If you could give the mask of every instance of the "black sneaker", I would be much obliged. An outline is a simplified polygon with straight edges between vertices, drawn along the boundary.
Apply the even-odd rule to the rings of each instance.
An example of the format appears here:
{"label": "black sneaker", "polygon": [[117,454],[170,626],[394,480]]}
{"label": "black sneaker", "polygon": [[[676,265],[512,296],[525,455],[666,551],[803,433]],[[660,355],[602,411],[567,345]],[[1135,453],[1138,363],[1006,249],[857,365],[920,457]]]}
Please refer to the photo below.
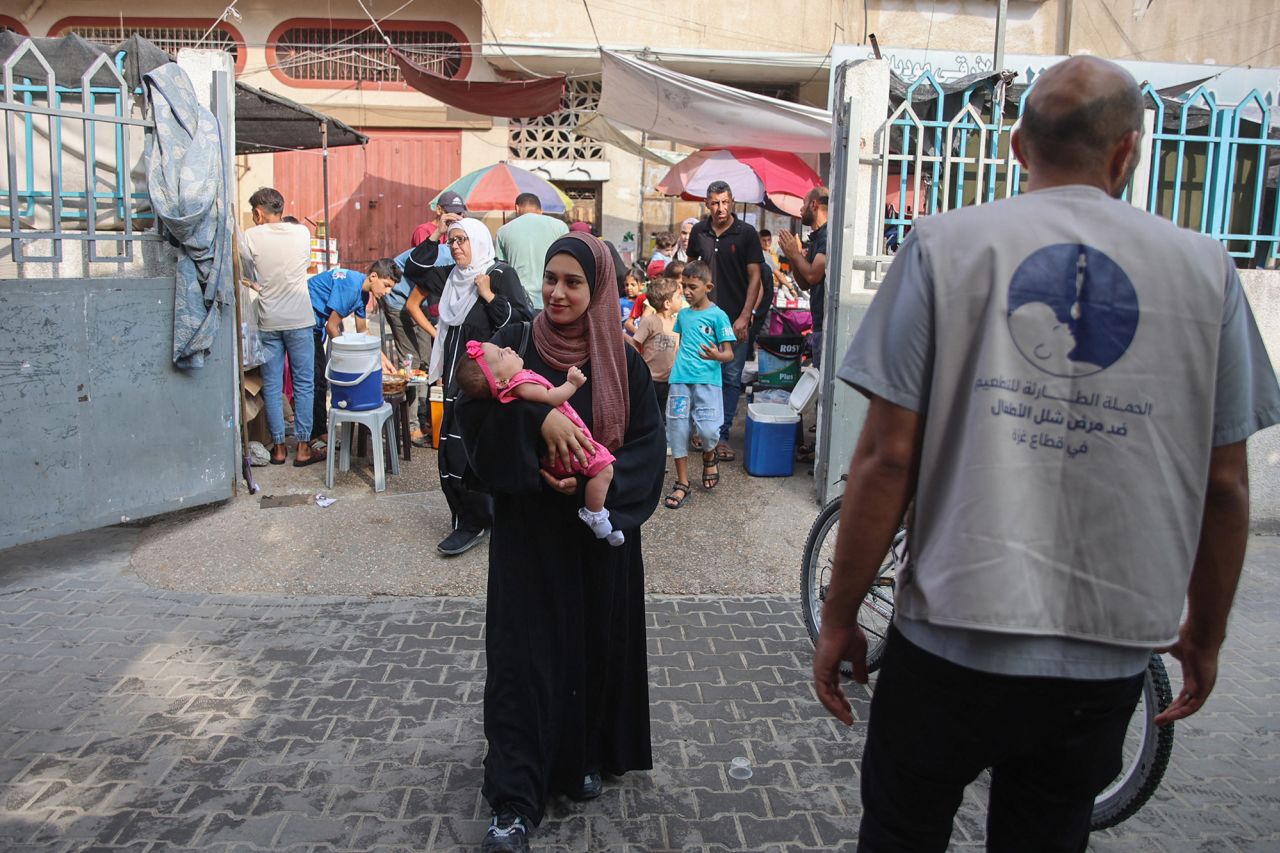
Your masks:
{"label": "black sneaker", "polygon": [[514,853],[527,853],[529,847],[527,838],[528,832],[523,817],[513,812],[505,811],[493,813],[492,821],[481,844],[481,851],[514,851]]}
{"label": "black sneaker", "polygon": [[458,528],[438,544],[437,548],[440,553],[450,556],[458,555],[463,553],[482,542],[488,533],[488,529],[482,529],[478,531]]}

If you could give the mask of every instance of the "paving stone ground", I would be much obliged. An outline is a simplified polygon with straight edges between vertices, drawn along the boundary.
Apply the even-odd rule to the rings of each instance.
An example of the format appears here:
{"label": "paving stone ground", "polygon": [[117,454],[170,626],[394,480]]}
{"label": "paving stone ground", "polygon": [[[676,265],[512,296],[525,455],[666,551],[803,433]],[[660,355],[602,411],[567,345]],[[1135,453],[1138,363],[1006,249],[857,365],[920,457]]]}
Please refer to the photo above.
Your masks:
{"label": "paving stone ground", "polygon": [[[478,792],[482,754],[483,601],[457,598],[330,598],[161,592],[123,574],[138,531],[113,528],[0,553],[0,850],[390,851],[474,849],[488,816]],[[809,647],[795,597],[652,597],[648,603],[655,770],[610,782],[600,800],[580,805],[558,800],[533,840],[545,851],[765,851],[852,850],[859,811],[857,789],[863,725],[846,729],[824,715],[809,687]],[[1208,709],[1178,729],[1173,761],[1159,794],[1141,813],[1116,829],[1095,835],[1090,849],[1105,851],[1280,851],[1280,622],[1280,542],[1255,538],[1219,685]],[[984,790],[979,782],[967,792],[953,838],[955,850],[981,849]],[[750,758],[755,775],[744,783],[727,776],[729,760]],[[866,719],[868,693],[855,687],[855,715]]]}

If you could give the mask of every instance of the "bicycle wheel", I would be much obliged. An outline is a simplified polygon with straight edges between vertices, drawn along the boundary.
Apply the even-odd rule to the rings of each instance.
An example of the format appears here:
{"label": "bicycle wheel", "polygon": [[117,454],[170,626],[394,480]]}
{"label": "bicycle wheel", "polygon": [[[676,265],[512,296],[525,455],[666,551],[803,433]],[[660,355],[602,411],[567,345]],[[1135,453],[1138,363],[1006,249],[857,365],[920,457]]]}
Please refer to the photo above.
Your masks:
{"label": "bicycle wheel", "polygon": [[[815,520],[807,537],[802,568],[801,596],[803,617],[812,642],[816,644],[820,628],[822,608],[830,581],[840,514],[841,498],[837,497],[826,505]],[[892,550],[886,557],[860,610],[859,622],[868,638],[867,666],[869,673],[877,668],[883,656],[888,627],[892,620],[894,572],[888,571],[896,566]],[[846,662],[841,665],[841,673],[847,677],[852,676],[852,667]]]}
{"label": "bicycle wheel", "polygon": [[1153,653],[1148,664],[1141,695],[1124,742],[1121,772],[1095,800],[1090,828],[1097,830],[1115,826],[1135,814],[1148,800],[1159,786],[1170,759],[1174,736],[1174,724],[1156,728],[1153,719],[1171,703],[1172,695],[1169,679],[1161,657]]}

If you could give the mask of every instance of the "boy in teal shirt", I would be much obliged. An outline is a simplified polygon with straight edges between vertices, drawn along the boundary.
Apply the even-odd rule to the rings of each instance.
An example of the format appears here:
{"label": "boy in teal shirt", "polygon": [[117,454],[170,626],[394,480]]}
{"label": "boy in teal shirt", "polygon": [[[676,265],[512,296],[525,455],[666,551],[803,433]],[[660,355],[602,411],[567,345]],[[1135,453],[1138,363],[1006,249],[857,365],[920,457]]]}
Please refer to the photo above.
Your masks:
{"label": "boy in teal shirt", "polygon": [[713,288],[710,268],[704,261],[693,261],[684,268],[682,286],[689,306],[677,314],[674,332],[680,336],[680,343],[671,373],[666,411],[666,435],[676,467],[676,481],[664,502],[668,509],[680,508],[690,493],[687,458],[691,431],[696,429],[704,444],[702,488],[709,490],[717,485],[719,477],[715,448],[723,421],[722,364],[731,361],[736,337],[730,319],[724,311],[710,301],[710,293]]}

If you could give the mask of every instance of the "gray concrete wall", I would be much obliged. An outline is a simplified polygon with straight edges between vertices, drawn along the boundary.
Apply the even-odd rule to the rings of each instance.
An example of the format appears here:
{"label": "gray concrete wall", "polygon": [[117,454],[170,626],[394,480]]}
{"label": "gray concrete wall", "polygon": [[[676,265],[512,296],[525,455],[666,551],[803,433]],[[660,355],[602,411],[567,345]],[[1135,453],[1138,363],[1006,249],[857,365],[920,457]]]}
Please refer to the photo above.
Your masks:
{"label": "gray concrete wall", "polygon": [[224,499],[230,498],[237,458],[233,394],[234,314],[225,309],[214,352],[200,371],[180,372],[171,364],[174,278],[159,277],[43,278],[0,277],[0,436],[7,451],[5,473],[0,479],[0,548]]}
{"label": "gray concrete wall", "polygon": [[[1251,519],[1254,530],[1259,532],[1280,533],[1280,426],[1267,429],[1255,435],[1248,443],[1251,495]],[[1273,368],[1280,371],[1280,270],[1243,270],[1240,274],[1243,285],[1268,350]]]}

